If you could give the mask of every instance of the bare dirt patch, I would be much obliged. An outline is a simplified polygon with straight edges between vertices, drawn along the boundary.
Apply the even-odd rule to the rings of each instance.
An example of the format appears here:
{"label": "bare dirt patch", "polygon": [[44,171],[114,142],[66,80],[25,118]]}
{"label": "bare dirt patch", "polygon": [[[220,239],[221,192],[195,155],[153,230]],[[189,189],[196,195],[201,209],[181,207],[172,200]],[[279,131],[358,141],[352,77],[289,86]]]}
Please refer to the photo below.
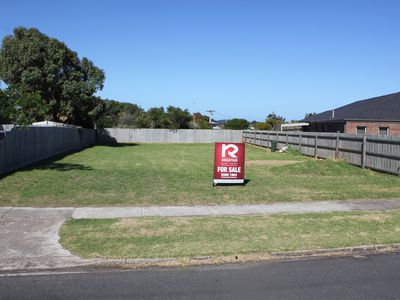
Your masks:
{"label": "bare dirt patch", "polygon": [[248,160],[250,161],[246,161],[246,165],[251,165],[268,166],[281,166],[298,163],[300,163],[303,161],[285,160]]}
{"label": "bare dirt patch", "polygon": [[359,219],[362,220],[367,221],[384,222],[391,219],[391,216],[383,214],[376,214],[370,215],[366,214],[366,215],[359,216]]}
{"label": "bare dirt patch", "polygon": [[358,220],[367,221],[380,222],[382,223],[391,219],[393,218],[389,215],[382,214],[378,213],[373,213],[371,214],[360,215],[352,216],[337,216],[333,217],[333,220],[337,221],[350,220]]}

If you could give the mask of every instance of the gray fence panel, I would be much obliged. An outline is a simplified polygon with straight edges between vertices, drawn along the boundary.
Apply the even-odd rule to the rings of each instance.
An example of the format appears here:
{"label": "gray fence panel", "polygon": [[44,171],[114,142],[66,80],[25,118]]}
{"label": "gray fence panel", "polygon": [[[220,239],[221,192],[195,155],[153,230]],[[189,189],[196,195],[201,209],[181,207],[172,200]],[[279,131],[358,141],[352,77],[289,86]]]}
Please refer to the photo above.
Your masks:
{"label": "gray fence panel", "polygon": [[211,130],[189,129],[180,129],[176,130],[162,129],[139,129],[117,128],[106,128],[98,130],[98,141],[101,143],[113,142],[120,143],[202,143],[225,142],[242,142],[242,130]]}
{"label": "gray fence panel", "polygon": [[0,140],[0,175],[8,173],[24,167],[33,163],[46,159],[56,155],[85,148],[95,144],[96,140],[96,134],[95,130],[91,129],[65,128],[61,127],[30,127],[26,128],[14,128],[12,131],[8,132],[6,136]]}
{"label": "gray fence panel", "polygon": [[291,132],[261,131],[247,130],[243,132],[243,140],[247,143],[263,147],[270,148],[270,140],[274,140],[278,141],[278,149],[283,147],[289,145],[298,150],[304,155],[323,158],[335,158],[342,159],[352,164],[359,166],[364,166],[372,169],[400,175],[400,137],[388,136],[366,136],[364,145],[364,136],[355,134],[329,133]]}
{"label": "gray fence panel", "polygon": [[390,170],[391,173],[400,173],[400,148],[398,145],[397,138],[392,137],[388,136],[378,138],[374,136],[370,136],[372,137],[367,137],[366,152],[367,155],[366,160],[366,167],[381,170]]}

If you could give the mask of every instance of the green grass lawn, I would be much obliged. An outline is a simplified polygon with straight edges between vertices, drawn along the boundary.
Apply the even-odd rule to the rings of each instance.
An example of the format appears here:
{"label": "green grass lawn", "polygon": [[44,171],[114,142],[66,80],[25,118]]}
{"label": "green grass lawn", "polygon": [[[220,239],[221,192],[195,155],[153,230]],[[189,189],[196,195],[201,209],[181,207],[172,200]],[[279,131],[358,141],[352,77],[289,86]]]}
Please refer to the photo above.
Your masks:
{"label": "green grass lawn", "polygon": [[355,212],[259,216],[199,217],[175,218],[150,218],[79,220],[70,219],[62,228],[60,232],[62,245],[73,253],[86,258],[102,257],[107,258],[148,258],[171,257],[180,258],[198,256],[219,256],[253,254],[262,254],[280,251],[289,251],[310,249],[329,248],[377,244],[394,244],[400,242],[400,209],[388,212]]}
{"label": "green grass lawn", "polygon": [[22,170],[0,179],[0,206],[77,206],[100,205],[175,205],[245,203],[267,203],[279,201],[297,201],[343,199],[394,198],[400,197],[400,177],[361,169],[341,161],[317,160],[296,154],[271,153],[266,150],[250,146],[246,147],[246,178],[250,181],[244,186],[212,186],[213,162],[213,144],[141,144],[143,145],[98,146],[67,156],[62,159],[46,164]]}

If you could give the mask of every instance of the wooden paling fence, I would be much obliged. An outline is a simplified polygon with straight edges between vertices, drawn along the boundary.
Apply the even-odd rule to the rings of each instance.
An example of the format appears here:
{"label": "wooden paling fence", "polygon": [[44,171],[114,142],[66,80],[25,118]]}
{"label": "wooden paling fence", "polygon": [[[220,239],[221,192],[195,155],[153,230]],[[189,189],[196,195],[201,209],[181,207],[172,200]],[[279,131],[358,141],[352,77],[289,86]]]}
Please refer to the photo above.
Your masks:
{"label": "wooden paling fence", "polygon": [[241,142],[242,134],[241,130],[215,130],[193,129],[179,129],[175,130],[167,129],[141,129],[119,128],[105,128],[98,130],[98,142],[103,143],[113,142],[120,143],[212,143],[220,141],[225,142]]}
{"label": "wooden paling fence", "polygon": [[56,127],[29,127],[27,128],[16,128],[8,133],[0,139],[0,175],[6,174],[42,160],[50,158],[57,155],[79,150],[94,145],[96,141],[96,131],[92,129]]}
{"label": "wooden paling fence", "polygon": [[311,156],[317,158],[325,158],[342,159],[354,165],[362,167],[390,173],[400,175],[400,137],[363,135],[338,133],[293,132],[267,131],[244,130],[242,136],[243,142],[257,146],[271,148],[271,141],[277,141],[277,149],[290,145],[293,148],[298,150],[304,155]]}

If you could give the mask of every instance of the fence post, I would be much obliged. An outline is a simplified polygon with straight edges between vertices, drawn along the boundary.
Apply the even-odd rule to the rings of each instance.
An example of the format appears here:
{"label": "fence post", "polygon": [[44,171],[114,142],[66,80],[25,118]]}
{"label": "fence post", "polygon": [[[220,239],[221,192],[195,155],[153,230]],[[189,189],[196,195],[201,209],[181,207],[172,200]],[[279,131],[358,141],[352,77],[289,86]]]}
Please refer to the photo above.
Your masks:
{"label": "fence post", "polygon": [[268,134],[267,139],[268,137],[267,147],[270,148],[271,147],[270,140],[270,134],[268,131]]}
{"label": "fence post", "polygon": [[299,150],[301,154],[302,152],[302,148],[301,150],[302,146],[302,135],[300,132],[299,137]]}
{"label": "fence post", "polygon": [[318,147],[317,149],[318,136],[319,135],[315,134],[315,138],[314,153],[314,158],[317,158],[318,157],[317,153]]}
{"label": "fence post", "polygon": [[335,159],[339,159],[339,132],[337,132],[336,139],[336,144],[335,155]]}
{"label": "fence post", "polygon": [[261,131],[259,134],[260,141],[259,139],[259,146],[262,147],[263,135],[263,134]]}
{"label": "fence post", "polygon": [[286,146],[288,146],[288,133],[286,133]]}
{"label": "fence post", "polygon": [[364,133],[362,145],[362,168],[365,168],[366,166],[366,147],[367,137]]}

